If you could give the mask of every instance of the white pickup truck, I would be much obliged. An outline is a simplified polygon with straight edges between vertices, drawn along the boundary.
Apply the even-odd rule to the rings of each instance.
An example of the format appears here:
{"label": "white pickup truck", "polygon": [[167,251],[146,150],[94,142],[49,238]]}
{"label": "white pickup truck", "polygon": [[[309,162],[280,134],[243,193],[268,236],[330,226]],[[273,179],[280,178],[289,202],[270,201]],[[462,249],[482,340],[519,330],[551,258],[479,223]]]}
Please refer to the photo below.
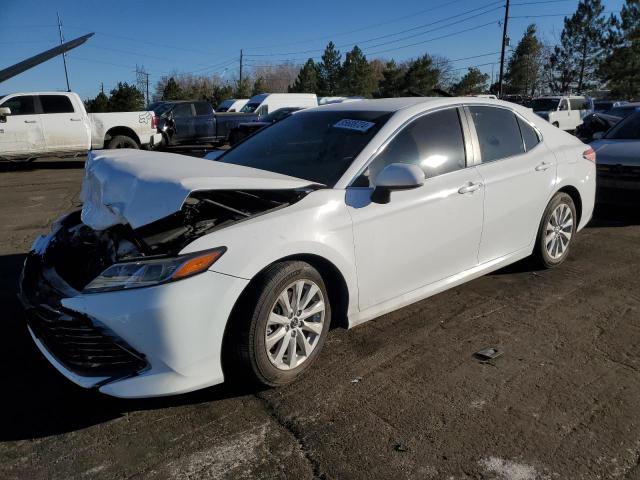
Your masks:
{"label": "white pickup truck", "polygon": [[62,92],[32,92],[28,93],[15,93],[0,97],[0,159],[17,160],[30,160],[45,156],[72,156],[85,153],[92,149],[115,148],[150,148],[161,142],[161,134],[157,133],[155,117],[153,111],[101,113],[87,113],[83,103],[77,94]]}

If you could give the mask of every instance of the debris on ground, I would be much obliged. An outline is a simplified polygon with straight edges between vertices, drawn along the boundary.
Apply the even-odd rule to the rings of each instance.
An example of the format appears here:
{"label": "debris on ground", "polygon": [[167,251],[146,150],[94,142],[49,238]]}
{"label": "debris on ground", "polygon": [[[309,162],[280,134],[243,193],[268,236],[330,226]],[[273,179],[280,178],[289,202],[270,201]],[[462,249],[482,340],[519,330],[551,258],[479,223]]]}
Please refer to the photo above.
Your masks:
{"label": "debris on ground", "polygon": [[482,362],[487,362],[495,359],[499,357],[503,354],[503,351],[499,350],[495,347],[489,347],[480,350],[476,352],[473,356]]}

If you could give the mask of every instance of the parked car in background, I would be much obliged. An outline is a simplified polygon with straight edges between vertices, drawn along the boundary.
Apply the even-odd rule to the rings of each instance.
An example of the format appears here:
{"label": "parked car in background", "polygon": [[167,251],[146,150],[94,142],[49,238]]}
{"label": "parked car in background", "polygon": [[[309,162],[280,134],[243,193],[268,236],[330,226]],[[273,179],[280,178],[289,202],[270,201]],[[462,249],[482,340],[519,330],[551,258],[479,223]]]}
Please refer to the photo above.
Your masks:
{"label": "parked car in background", "polygon": [[575,131],[575,135],[581,140],[586,143],[590,142],[599,134],[601,134],[607,131],[621,120],[621,117],[604,113],[592,113],[584,118],[583,123],[578,126]]}
{"label": "parked car in background", "polygon": [[532,103],[532,108],[535,113],[546,120],[553,125],[565,131],[573,131],[582,123],[584,118],[592,111],[589,101],[585,96],[546,96],[535,98]]}
{"label": "parked car in background", "polygon": [[318,97],[317,102],[318,100],[318,105],[323,105],[335,103],[340,103],[356,101],[362,100],[366,97],[354,96],[327,96],[323,97]]}
{"label": "parked car in background", "polygon": [[602,100],[594,100],[594,106],[593,110],[597,113],[604,113],[616,107],[623,105],[627,103],[626,101]]}
{"label": "parked car in background", "polygon": [[248,102],[240,111],[243,113],[254,113],[260,116],[265,115],[281,108],[290,107],[308,108],[318,106],[318,100],[316,94],[296,93],[264,93],[252,97]]}
{"label": "parked car in background", "polygon": [[99,113],[87,113],[83,103],[77,94],[69,92],[28,92],[0,96],[0,158],[12,160],[30,160],[46,156],[73,156],[87,153],[91,149],[152,147],[161,141],[161,137],[156,130],[156,119],[152,111]]}
{"label": "parked car in background", "polygon": [[640,110],[640,102],[634,102],[632,103],[626,103],[623,105],[617,106],[605,112],[606,114],[616,116],[620,118],[624,118]]}
{"label": "parked car in background", "polygon": [[89,159],[82,188],[82,210],[56,220],[50,233],[37,239],[25,261],[20,291],[29,330],[38,348],[56,369],[76,384],[119,397],[147,397],[188,392],[232,379],[278,387],[298,379],[317,359],[332,323],[352,327],[532,255],[543,267],[556,267],[566,260],[574,238],[592,216],[595,191],[594,150],[518,105],[489,99],[418,97],[371,100],[330,105],[296,112],[211,160],[157,152],[94,152]]}
{"label": "parked car in background", "polygon": [[640,203],[640,112],[635,112],[622,120],[599,139],[590,144],[597,156],[597,171],[598,201],[605,203],[628,203],[637,207]]}
{"label": "parked car in background", "polygon": [[219,113],[223,113],[227,112],[231,113],[238,112],[248,103],[249,99],[228,99],[221,102],[215,110]]}
{"label": "parked car in background", "polygon": [[241,123],[232,129],[229,135],[229,144],[233,146],[235,144],[259,130],[280,120],[290,115],[294,112],[303,109],[300,107],[287,107],[276,110],[271,113],[251,122]]}

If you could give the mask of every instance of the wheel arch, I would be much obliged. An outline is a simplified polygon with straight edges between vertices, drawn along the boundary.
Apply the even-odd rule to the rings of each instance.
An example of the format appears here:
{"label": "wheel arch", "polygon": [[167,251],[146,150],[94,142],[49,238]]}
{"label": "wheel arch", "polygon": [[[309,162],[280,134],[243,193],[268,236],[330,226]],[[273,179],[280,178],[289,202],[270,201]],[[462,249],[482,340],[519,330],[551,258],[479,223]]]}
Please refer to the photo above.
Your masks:
{"label": "wheel arch", "polygon": [[576,210],[577,220],[576,225],[580,225],[582,218],[582,199],[580,194],[577,188],[571,185],[565,185],[556,192],[559,193],[565,193],[571,197],[574,203]]}
{"label": "wheel arch", "polygon": [[104,148],[106,148],[109,142],[112,138],[116,136],[121,135],[127,136],[133,139],[138,145],[140,148],[141,143],[139,138],[135,131],[129,127],[123,126],[118,126],[110,128],[105,134],[104,141]]}

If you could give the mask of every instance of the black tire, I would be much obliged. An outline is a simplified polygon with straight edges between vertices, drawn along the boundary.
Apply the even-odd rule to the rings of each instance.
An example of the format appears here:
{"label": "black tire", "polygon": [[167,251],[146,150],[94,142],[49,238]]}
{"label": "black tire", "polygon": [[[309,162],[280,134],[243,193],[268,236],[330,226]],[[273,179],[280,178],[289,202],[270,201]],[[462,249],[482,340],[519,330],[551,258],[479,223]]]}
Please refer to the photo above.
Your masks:
{"label": "black tire", "polygon": [[[567,194],[559,191],[551,200],[547,206],[541,219],[539,227],[533,254],[533,258],[538,266],[549,269],[557,266],[563,263],[568,256],[576,231],[578,218],[577,218],[575,205],[573,199]],[[551,219],[552,215],[560,205],[565,205],[571,211],[572,224],[570,230],[571,234],[565,247],[561,254],[555,258],[549,253],[547,246],[549,244],[546,240],[547,236],[547,226]],[[561,231],[558,235],[562,235]]]}
{"label": "black tire", "polygon": [[139,146],[135,140],[128,136],[122,135],[115,135],[108,143],[107,148],[110,149],[128,148],[131,149],[139,149]]}
{"label": "black tire", "polygon": [[559,128],[559,122],[554,122],[551,124],[557,128]]}
{"label": "black tire", "polygon": [[[326,339],[331,321],[331,314],[329,298],[324,282],[318,271],[306,262],[298,261],[283,261],[268,267],[255,281],[250,290],[239,299],[237,307],[229,321],[228,331],[225,340],[225,375],[230,382],[246,384],[248,379],[253,383],[272,387],[285,385],[297,379],[312,365],[319,354]],[[281,292],[297,280],[310,280],[318,286],[325,303],[324,323],[315,347],[304,361],[296,367],[289,370],[281,370],[274,365],[268,355],[265,336],[268,328],[268,319]]]}

